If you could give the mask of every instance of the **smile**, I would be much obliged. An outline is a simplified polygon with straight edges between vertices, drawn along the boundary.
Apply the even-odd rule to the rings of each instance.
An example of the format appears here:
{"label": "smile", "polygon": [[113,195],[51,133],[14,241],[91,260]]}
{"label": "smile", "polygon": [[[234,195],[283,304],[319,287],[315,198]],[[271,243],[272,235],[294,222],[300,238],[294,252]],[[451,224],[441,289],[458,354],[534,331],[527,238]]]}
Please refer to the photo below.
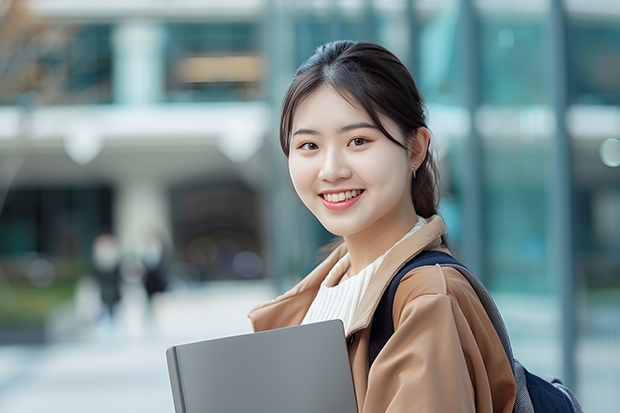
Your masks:
{"label": "smile", "polygon": [[364,190],[352,190],[350,191],[345,191],[337,193],[327,194],[321,194],[320,196],[326,201],[332,203],[344,202],[350,199],[355,198],[361,194]]}

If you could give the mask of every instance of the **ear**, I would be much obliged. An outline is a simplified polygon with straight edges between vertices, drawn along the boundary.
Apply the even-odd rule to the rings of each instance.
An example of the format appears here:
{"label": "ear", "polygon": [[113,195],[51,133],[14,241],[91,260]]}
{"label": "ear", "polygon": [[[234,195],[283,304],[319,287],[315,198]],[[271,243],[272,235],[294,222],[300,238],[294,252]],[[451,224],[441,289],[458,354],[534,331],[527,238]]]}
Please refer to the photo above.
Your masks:
{"label": "ear", "polygon": [[416,169],[420,166],[426,157],[430,141],[430,134],[429,130],[425,127],[419,127],[410,137],[408,141],[409,157],[409,165],[417,165]]}

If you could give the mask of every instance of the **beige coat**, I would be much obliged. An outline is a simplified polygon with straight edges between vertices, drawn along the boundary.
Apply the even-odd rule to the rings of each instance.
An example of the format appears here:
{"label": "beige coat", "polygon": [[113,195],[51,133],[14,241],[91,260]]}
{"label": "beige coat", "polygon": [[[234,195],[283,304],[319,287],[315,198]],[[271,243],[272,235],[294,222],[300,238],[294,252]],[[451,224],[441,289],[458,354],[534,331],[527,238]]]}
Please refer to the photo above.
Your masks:
{"label": "beige coat", "polygon": [[[440,239],[446,228],[439,216],[429,218],[428,224],[395,247],[386,256],[371,281],[356,311],[350,330],[346,332],[358,407],[360,413],[399,412],[442,413],[465,412],[492,413],[508,413],[512,411],[516,389],[510,366],[500,341],[476,294],[466,279],[455,269],[437,266],[420,267],[405,275],[397,291],[393,306],[394,334],[379,354],[369,372],[368,365],[368,347],[372,318],[379,301],[392,278],[409,259],[427,248],[447,252]],[[346,252],[346,246],[341,244],[301,282],[280,297],[255,307],[249,314],[254,330],[261,331],[300,324],[329,271]]]}

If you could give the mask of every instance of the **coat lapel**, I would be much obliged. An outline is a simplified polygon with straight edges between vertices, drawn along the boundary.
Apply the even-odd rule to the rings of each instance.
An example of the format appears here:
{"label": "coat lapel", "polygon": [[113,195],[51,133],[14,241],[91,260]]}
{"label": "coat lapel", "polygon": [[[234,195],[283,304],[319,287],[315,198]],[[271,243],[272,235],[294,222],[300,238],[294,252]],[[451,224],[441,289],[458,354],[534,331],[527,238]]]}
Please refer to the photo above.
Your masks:
{"label": "coat lapel", "polygon": [[262,331],[289,326],[301,324],[309,307],[316,296],[321,284],[331,269],[343,255],[347,252],[345,244],[340,244],[318,266],[296,285],[282,295],[270,301],[255,306],[248,314],[254,331]]}
{"label": "coat lapel", "polygon": [[367,289],[359,304],[353,320],[350,325],[350,331],[346,332],[347,336],[356,331],[361,330],[370,326],[375,311],[381,298],[388,287],[392,279],[401,268],[416,255],[425,250],[439,247],[442,243],[441,236],[445,231],[445,226],[442,220],[439,216],[434,216],[428,219],[428,223],[415,233],[396,246],[387,254],[376,272],[373,276]]}

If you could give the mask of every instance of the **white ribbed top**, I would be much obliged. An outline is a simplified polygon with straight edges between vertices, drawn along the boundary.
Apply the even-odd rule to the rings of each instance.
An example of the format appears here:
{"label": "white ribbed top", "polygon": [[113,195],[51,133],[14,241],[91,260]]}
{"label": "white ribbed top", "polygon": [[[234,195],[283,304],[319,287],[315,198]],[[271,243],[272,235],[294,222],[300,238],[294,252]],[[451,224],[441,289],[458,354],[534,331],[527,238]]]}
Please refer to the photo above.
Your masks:
{"label": "white ribbed top", "polygon": [[418,220],[415,226],[387,251],[355,275],[341,282],[342,278],[350,268],[350,257],[348,252],[336,263],[322,283],[319,290],[304,319],[302,324],[338,319],[342,320],[346,331],[349,332],[349,324],[352,320],[357,307],[363,296],[373,275],[376,271],[389,251],[405,239],[410,236],[426,224],[426,220],[418,215]]}

